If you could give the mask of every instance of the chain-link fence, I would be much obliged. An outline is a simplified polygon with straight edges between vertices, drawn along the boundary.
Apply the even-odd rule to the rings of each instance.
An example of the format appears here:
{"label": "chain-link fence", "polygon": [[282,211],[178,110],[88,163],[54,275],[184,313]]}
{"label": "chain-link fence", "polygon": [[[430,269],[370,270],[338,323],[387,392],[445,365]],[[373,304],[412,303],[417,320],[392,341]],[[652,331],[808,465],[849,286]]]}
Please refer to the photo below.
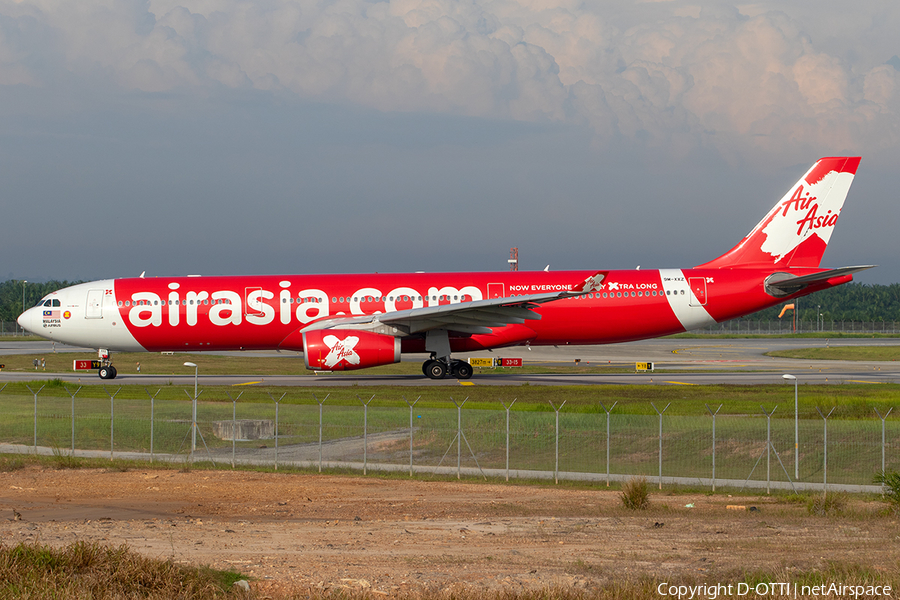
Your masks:
{"label": "chain-link fence", "polygon": [[815,333],[813,332],[840,334],[872,334],[876,333],[891,334],[900,333],[900,322],[883,320],[879,321],[850,321],[836,320],[802,321],[795,324],[787,317],[780,320],[736,319],[716,324],[706,328],[691,330],[691,333],[708,334],[782,335],[796,333]]}
{"label": "chain-link fence", "polygon": [[792,414],[770,416],[775,407],[762,408],[755,414],[727,414],[727,405],[696,415],[667,415],[667,407],[653,405],[654,414],[629,414],[616,407],[548,405],[545,410],[518,410],[514,402],[497,411],[450,398],[442,407],[405,399],[391,402],[362,398],[350,405],[315,396],[302,402],[272,395],[267,402],[240,401],[240,394],[227,394],[232,401],[197,401],[195,422],[191,391],[182,399],[160,398],[160,390],[115,390],[104,387],[106,397],[88,397],[72,386],[54,390],[26,386],[27,392],[6,390],[0,393],[0,448],[10,451],[140,458],[152,460],[210,460],[221,463],[401,471],[432,472],[512,478],[543,478],[615,481],[639,474],[658,484],[675,483],[714,488],[722,486],[768,488],[877,490],[871,484],[876,472],[900,470],[900,424],[892,411],[874,410],[870,418],[841,419],[839,412],[797,420],[798,443],[795,448],[795,421]]}

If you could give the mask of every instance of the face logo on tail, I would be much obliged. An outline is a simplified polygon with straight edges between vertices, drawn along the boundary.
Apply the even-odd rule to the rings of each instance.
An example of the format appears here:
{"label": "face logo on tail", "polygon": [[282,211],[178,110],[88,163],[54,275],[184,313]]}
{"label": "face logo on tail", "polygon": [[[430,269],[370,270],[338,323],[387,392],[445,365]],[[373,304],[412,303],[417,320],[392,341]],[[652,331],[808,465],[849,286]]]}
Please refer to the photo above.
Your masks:
{"label": "face logo on tail", "polygon": [[342,340],[333,335],[328,335],[323,338],[323,342],[327,345],[330,351],[323,361],[324,366],[331,368],[343,360],[346,360],[349,364],[356,365],[360,364],[360,357],[353,348],[359,343],[359,338],[355,336],[349,336]]}

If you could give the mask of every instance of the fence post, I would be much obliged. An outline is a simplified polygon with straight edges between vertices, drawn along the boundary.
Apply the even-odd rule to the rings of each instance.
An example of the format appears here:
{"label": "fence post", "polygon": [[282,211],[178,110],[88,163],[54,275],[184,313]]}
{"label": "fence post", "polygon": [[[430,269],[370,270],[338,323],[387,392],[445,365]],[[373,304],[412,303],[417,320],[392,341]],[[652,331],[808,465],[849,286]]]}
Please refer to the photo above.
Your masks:
{"label": "fence post", "polygon": [[110,460],[112,461],[114,458],[114,399],[116,395],[122,390],[121,386],[114,394],[110,395],[107,389],[103,386],[104,391],[110,398],[110,417],[111,421],[110,428]]}
{"label": "fence post", "polygon": [[30,386],[26,384],[26,388],[33,393],[34,397],[34,434],[33,451],[36,455],[37,441],[37,400],[39,392],[46,386],[42,385],[36,392],[32,390]]}
{"label": "fence post", "polygon": [[367,411],[369,403],[374,399],[374,395],[367,401],[363,402],[357,394],[357,399],[363,404],[364,408],[364,465],[363,474],[366,475],[367,473]]}
{"label": "fence post", "polygon": [[468,401],[468,396],[460,403],[456,402],[451,396],[451,401],[457,406],[458,416],[457,443],[457,476],[458,480],[461,479],[461,444],[463,440],[463,436],[461,422],[461,408]]}
{"label": "fence post", "polygon": [[[150,429],[150,461],[152,465],[154,456],[154,419],[155,401],[155,397],[160,393],[161,389],[160,387],[156,394],[151,395],[145,387],[145,391],[150,398],[151,402]],[[73,421],[74,423],[74,416]]]}
{"label": "fence post", "polygon": [[413,475],[413,408],[418,401],[420,400],[421,396],[417,397],[415,401],[411,403],[403,395],[403,398],[409,407],[409,428],[410,444],[409,457],[410,461],[409,472],[411,478]]}
{"label": "fence post", "polygon": [[667,410],[670,405],[670,403],[667,404],[665,408],[660,412],[651,401],[651,405],[658,414],[659,416],[659,475],[658,486],[661,490],[662,476],[662,414]]}
{"label": "fence post", "polygon": [[71,399],[71,447],[72,455],[74,458],[75,444],[75,397],[82,387],[81,385],[74,393],[69,392],[68,388],[64,386],[65,391],[70,395]]}
{"label": "fence post", "polygon": [[618,402],[616,400],[608,410],[602,402],[599,403],[606,413],[606,482],[608,488],[610,485],[610,414]]}
{"label": "fence post", "polygon": [[[885,421],[888,416],[894,407],[890,407],[886,413],[882,416],[878,409],[874,408],[876,413],[882,421],[882,425],[881,432],[882,436],[881,443],[881,472],[883,476],[885,473],[885,448],[886,444],[885,433]],[[884,490],[884,483],[882,486],[882,490]]]}
{"label": "fence post", "polygon": [[[196,434],[198,430],[197,417],[197,400],[204,390],[202,390],[198,393],[195,385],[195,392],[193,396],[186,390],[183,390],[192,401],[192,411],[191,434],[191,446],[190,461],[193,465],[196,446]],[[203,441],[202,434],[201,432],[201,441]]]}
{"label": "fence post", "polygon": [[314,398],[319,406],[319,436],[318,440],[319,450],[319,461],[318,470],[321,474],[322,468],[322,448],[323,426],[323,404],[331,394],[328,394],[320,401],[317,396],[313,394]]}
{"label": "fence post", "polygon": [[771,416],[777,408],[777,404],[773,409],[771,413],[766,412],[765,408],[761,406],[761,409],[766,416],[767,420],[767,444],[766,448],[767,466],[767,494],[770,494],[770,455],[772,446],[771,443]]}
{"label": "fence post", "polygon": [[510,435],[509,431],[510,427],[510,410],[513,405],[517,399],[516,397],[508,407],[501,399],[501,403],[504,407],[506,411],[506,481],[509,482],[509,459],[510,439]]}
{"label": "fence post", "polygon": [[723,405],[721,404],[714,413],[706,403],[706,407],[712,418],[712,491],[715,492],[716,478],[715,446],[716,438],[716,417],[718,413]]}
{"label": "fence post", "polygon": [[233,407],[232,430],[232,450],[231,465],[233,470],[235,467],[235,460],[236,438],[236,403],[243,393],[243,391],[240,392],[236,398],[232,397],[229,391],[226,391],[226,395],[232,400]]}
{"label": "fence post", "polygon": [[555,411],[556,415],[555,420],[555,458],[554,479],[556,484],[558,484],[559,442],[559,412],[566,402],[565,399],[558,408],[550,400],[549,402],[551,406]]}
{"label": "fence post", "polygon": [[823,465],[823,496],[827,496],[827,420],[835,410],[834,406],[827,415],[823,415],[820,409],[816,406],[817,411],[823,419],[824,423],[824,431],[823,446],[824,450]]}
{"label": "fence post", "polygon": [[275,403],[276,410],[275,417],[275,431],[274,429],[275,441],[274,468],[277,472],[278,466],[278,454],[279,414],[279,404],[281,400],[285,397],[286,393],[285,391],[277,401],[267,390],[267,394]]}

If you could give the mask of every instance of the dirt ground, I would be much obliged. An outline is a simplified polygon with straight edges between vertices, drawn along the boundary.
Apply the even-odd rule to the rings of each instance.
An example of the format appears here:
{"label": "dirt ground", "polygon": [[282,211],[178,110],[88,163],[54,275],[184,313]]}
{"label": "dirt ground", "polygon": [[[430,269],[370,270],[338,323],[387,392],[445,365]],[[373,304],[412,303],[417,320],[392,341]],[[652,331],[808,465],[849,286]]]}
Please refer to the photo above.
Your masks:
{"label": "dirt ground", "polygon": [[239,571],[256,578],[255,586],[275,591],[297,587],[362,588],[379,595],[439,586],[517,590],[555,585],[581,587],[622,575],[689,576],[708,581],[740,570],[783,570],[825,568],[832,560],[895,573],[900,561],[898,518],[884,515],[882,503],[851,498],[845,517],[809,517],[805,506],[758,496],[652,494],[650,510],[633,512],[622,507],[616,491],[533,486],[220,471],[132,470],[59,470],[31,467],[0,474],[0,542],[7,545],[30,540],[59,546],[80,540],[127,546],[148,556]]}

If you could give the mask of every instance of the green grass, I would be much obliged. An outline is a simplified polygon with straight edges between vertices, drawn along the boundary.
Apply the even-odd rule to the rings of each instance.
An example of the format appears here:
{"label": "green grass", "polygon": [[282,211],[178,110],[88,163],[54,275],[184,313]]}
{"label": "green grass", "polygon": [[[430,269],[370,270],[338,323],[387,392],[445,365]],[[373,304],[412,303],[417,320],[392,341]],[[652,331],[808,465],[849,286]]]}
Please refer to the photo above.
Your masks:
{"label": "green grass", "polygon": [[35,335],[0,335],[0,342],[30,341],[47,341],[46,339]]}
{"label": "green grass", "polygon": [[893,361],[900,360],[900,345],[896,346],[863,346],[812,348],[805,348],[768,352],[766,356],[811,360],[834,360],[857,361]]}
{"label": "green grass", "polygon": [[[706,405],[716,407],[723,403],[722,415],[760,415],[760,404],[770,410],[778,404],[774,419],[793,418],[794,386],[789,384],[746,386],[737,385],[687,386],[658,385],[598,386],[470,386],[455,388],[427,386],[395,386],[301,387],[269,386],[263,382],[252,385],[203,386],[200,400],[206,404],[226,403],[229,418],[232,398],[242,394],[238,403],[270,403],[274,415],[274,400],[282,397],[282,405],[305,405],[317,407],[316,397],[327,406],[359,407],[371,398],[370,408],[385,407],[408,409],[404,397],[411,402],[418,400],[417,408],[454,408],[453,400],[460,402],[467,399],[466,409],[495,410],[501,411],[515,399],[514,412],[553,412],[551,402],[558,407],[565,401],[562,413],[605,414],[601,402],[608,408],[615,404],[614,414],[656,415],[651,403],[662,409],[668,404],[667,416],[708,416]],[[116,394],[116,402],[133,401],[149,410],[149,391],[162,401],[183,401],[193,394],[193,385],[152,387],[125,385],[115,381],[103,383],[91,377],[86,384],[71,384],[57,380],[10,383],[0,392],[0,396],[23,396],[34,405],[32,391],[43,387],[38,397],[43,402],[52,402],[54,412],[69,413],[70,395],[81,387],[75,398],[79,401],[105,401],[108,416],[109,394]],[[834,417],[841,419],[874,419],[873,406],[883,413],[900,401],[900,384],[861,384],[849,383],[840,385],[799,385],[800,418],[818,419],[815,407],[837,407]]]}

